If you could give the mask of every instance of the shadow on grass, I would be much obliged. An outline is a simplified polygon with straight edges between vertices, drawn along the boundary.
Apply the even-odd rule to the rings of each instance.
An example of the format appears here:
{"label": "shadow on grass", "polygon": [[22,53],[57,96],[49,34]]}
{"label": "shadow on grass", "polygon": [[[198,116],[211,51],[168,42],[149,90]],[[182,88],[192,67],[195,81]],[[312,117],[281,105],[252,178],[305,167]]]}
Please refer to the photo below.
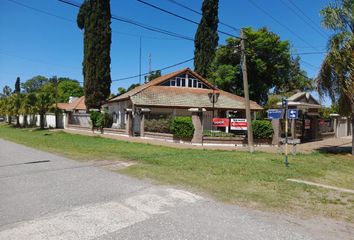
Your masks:
{"label": "shadow on grass", "polygon": [[352,152],[352,147],[350,146],[324,146],[319,148],[315,150],[317,150],[321,153],[339,154],[344,155],[353,153]]}

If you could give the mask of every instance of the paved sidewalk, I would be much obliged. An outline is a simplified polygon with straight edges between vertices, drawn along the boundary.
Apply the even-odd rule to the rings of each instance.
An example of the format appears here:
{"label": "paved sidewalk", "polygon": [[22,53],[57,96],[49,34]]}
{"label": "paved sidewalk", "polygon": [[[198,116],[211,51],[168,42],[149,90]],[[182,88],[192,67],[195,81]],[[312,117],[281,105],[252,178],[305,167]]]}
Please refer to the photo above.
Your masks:
{"label": "paved sidewalk", "polygon": [[[89,130],[77,129],[71,129],[64,129],[63,131],[70,133],[83,135],[92,136],[100,135],[101,137],[120,140],[135,142],[152,144],[155,145],[166,146],[175,148],[188,149],[200,149],[223,150],[227,150],[248,151],[248,147],[232,146],[209,146],[194,145],[186,143],[176,143],[163,140],[153,139],[148,139],[137,137],[130,137],[121,135],[93,133]],[[325,139],[320,141],[304,143],[297,146],[297,153],[310,153],[317,150],[321,149],[325,151],[341,151],[342,148],[349,148],[351,145],[351,137],[347,137],[343,138],[333,138]],[[278,153],[278,148],[274,146],[257,146],[254,148],[258,151],[274,153]],[[289,151],[291,151],[292,146],[289,146]]]}
{"label": "paved sidewalk", "polygon": [[301,239],[330,240],[334,239],[349,240],[354,236],[354,226],[343,222],[323,218],[309,219],[301,219],[279,214],[266,213],[221,203],[188,191],[160,185],[156,186],[149,183],[108,171],[100,167],[93,166],[89,163],[76,162],[62,157],[6,141],[0,140],[0,239],[9,240],[29,239],[33,240],[56,239],[99,239],[103,240],[110,239],[194,239],[222,239],[267,240],[286,239],[297,240]]}

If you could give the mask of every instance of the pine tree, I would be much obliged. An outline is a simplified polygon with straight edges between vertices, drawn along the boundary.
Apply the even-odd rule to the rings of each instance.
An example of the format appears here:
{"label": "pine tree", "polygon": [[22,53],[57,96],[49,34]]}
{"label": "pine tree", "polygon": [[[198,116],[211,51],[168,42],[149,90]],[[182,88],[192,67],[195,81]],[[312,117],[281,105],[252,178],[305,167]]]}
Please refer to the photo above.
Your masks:
{"label": "pine tree", "polygon": [[77,19],[77,23],[79,28],[84,30],[84,53],[83,68],[84,84],[85,102],[87,109],[100,108],[101,104],[109,97],[110,93],[111,80],[110,71],[110,61],[111,29],[110,25],[111,21],[110,2],[109,0],[85,0],[81,6]]}
{"label": "pine tree", "polygon": [[218,0],[204,0],[202,7],[202,18],[197,30],[195,37],[195,41],[194,62],[195,71],[204,77],[208,75],[211,63],[214,58],[219,39],[217,31],[218,25]]}
{"label": "pine tree", "polygon": [[18,76],[15,83],[15,88],[14,92],[16,93],[20,93],[21,89],[20,84],[20,79]]}

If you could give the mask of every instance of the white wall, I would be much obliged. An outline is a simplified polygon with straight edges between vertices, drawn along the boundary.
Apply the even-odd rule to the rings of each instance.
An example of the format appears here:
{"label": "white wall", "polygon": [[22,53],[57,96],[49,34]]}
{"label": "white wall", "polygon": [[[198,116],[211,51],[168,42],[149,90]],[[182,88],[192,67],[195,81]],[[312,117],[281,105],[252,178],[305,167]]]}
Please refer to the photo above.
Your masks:
{"label": "white wall", "polygon": [[[48,128],[55,128],[56,121],[55,120],[55,114],[53,113],[47,113],[45,116],[45,127]],[[39,127],[40,125],[40,115],[28,115],[27,118],[27,125],[29,126],[33,125]],[[64,114],[59,114],[58,117],[58,128],[64,128]],[[19,119],[20,125],[23,126],[24,124],[24,116],[20,114]],[[14,117],[13,117],[14,119],[16,118]]]}
{"label": "white wall", "polygon": [[106,105],[108,108],[109,113],[113,115],[113,121],[112,128],[118,128],[122,129],[125,128],[126,118],[125,113],[125,109],[127,108],[131,108],[131,102],[128,100],[124,101],[107,103]]}

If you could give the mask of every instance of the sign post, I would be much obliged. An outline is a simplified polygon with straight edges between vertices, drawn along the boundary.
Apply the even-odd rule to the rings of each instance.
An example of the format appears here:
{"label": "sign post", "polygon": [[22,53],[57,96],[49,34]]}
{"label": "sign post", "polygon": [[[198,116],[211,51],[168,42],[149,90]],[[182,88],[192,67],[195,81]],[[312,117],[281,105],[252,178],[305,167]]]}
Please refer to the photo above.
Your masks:
{"label": "sign post", "polygon": [[287,168],[289,164],[288,161],[288,102],[286,98],[284,96],[282,99],[282,106],[285,110],[285,141],[285,158],[284,163]]}

